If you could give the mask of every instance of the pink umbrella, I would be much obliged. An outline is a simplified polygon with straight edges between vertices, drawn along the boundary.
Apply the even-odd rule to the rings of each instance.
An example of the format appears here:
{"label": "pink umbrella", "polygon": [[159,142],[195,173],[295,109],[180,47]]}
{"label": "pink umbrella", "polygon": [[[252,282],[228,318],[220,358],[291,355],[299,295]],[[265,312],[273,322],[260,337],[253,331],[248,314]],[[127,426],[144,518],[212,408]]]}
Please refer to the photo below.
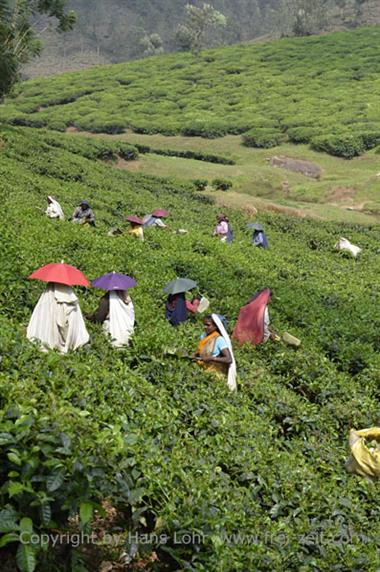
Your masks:
{"label": "pink umbrella", "polygon": [[152,216],[157,217],[164,218],[169,216],[170,214],[170,212],[164,209],[156,209],[152,213],[151,212]]}
{"label": "pink umbrella", "polygon": [[134,215],[131,215],[126,217],[126,220],[132,223],[138,224],[141,225],[143,224],[143,220],[140,218]]}

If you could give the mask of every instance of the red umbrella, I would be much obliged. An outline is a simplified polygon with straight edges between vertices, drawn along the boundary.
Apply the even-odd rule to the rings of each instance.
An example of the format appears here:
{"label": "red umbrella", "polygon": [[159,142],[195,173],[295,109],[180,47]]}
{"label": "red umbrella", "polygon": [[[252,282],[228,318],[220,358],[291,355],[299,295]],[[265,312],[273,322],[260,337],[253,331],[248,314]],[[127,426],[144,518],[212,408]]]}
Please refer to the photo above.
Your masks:
{"label": "red umbrella", "polygon": [[127,221],[141,225],[143,224],[143,220],[140,218],[134,215],[129,215],[131,216],[127,216],[126,219]]}
{"label": "red umbrella", "polygon": [[73,266],[60,262],[62,263],[52,263],[44,266],[33,272],[29,277],[29,279],[37,279],[46,282],[52,282],[59,283],[71,286],[76,285],[87,286],[91,285],[83,273]]}
{"label": "red umbrella", "polygon": [[169,211],[168,211],[164,209],[157,209],[151,213],[153,215],[151,216],[160,217],[167,217],[170,215]]}

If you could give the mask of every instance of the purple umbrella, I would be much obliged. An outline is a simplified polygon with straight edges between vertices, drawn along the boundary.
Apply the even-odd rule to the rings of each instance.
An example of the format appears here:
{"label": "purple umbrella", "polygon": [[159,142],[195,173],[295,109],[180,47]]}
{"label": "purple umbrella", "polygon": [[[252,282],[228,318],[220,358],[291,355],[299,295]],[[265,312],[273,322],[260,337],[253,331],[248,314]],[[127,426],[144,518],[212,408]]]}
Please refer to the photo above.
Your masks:
{"label": "purple umbrella", "polygon": [[136,285],[136,281],[129,276],[123,274],[112,272],[98,277],[92,281],[93,286],[107,291],[118,290],[126,290]]}

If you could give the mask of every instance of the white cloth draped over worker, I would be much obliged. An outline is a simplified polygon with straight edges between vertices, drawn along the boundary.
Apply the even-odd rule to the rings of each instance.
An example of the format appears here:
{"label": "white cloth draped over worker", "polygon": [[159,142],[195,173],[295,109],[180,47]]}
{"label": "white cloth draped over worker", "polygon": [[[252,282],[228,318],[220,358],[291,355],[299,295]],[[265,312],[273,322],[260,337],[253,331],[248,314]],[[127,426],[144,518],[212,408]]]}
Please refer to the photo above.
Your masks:
{"label": "white cloth draped over worker", "polygon": [[71,287],[66,285],[55,283],[48,283],[47,287],[40,297],[31,317],[27,330],[27,338],[32,341],[39,342],[43,349],[57,349],[62,353],[66,353],[71,350],[74,350],[84,345],[89,341],[89,337],[80,308],[78,299]]}
{"label": "white cloth draped over worker", "polygon": [[220,334],[224,339],[227,344],[229,350],[232,358],[232,363],[229,365],[227,381],[228,388],[232,391],[237,391],[237,372],[236,363],[230,338],[221,320],[217,314],[212,314],[212,320],[216,325]]}
{"label": "white cloth draped over worker", "polygon": [[46,210],[46,215],[50,218],[59,218],[60,220],[64,220],[64,214],[62,209],[59,203],[52,197],[50,196],[48,197],[49,201],[50,201]]}
{"label": "white cloth draped over worker", "polygon": [[122,347],[128,344],[130,338],[133,333],[134,329],[135,316],[133,303],[129,296],[125,298],[124,290],[122,293],[124,296],[120,296],[118,292],[114,291],[110,291],[109,296],[109,315],[103,324],[103,328],[111,338],[111,342],[114,347]]}

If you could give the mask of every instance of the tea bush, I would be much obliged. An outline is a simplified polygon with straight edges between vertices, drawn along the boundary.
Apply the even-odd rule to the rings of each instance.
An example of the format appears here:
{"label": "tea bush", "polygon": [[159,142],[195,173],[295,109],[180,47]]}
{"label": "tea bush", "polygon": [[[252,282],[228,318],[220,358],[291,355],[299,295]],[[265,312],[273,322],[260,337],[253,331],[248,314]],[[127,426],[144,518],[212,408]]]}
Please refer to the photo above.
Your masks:
{"label": "tea bush", "polygon": [[198,191],[202,191],[205,190],[208,184],[208,183],[207,179],[197,179],[193,180],[193,182],[194,185]]}
{"label": "tea bush", "polygon": [[324,151],[330,154],[349,159],[362,154],[366,149],[363,138],[360,134],[356,134],[344,133],[345,134],[333,135],[329,135],[325,136],[321,135],[316,137],[311,140],[311,147],[318,151]]}
{"label": "tea bush", "polygon": [[[349,428],[378,425],[380,291],[378,281],[380,232],[377,226],[344,225],[261,213],[271,246],[268,252],[252,247],[245,215],[236,211],[227,212],[235,232],[234,243],[227,245],[210,236],[218,209],[192,185],[123,171],[97,160],[98,147],[93,138],[74,139],[63,134],[18,127],[0,128],[0,230],[3,248],[0,287],[0,522],[2,565],[30,572],[99,571],[102,562],[118,560],[122,552],[127,558],[126,569],[220,571],[378,570],[378,486],[344,471]],[[80,268],[90,278],[114,270],[134,275],[138,285],[130,291],[136,309],[137,328],[128,349],[116,351],[108,344],[99,325],[88,323],[91,344],[64,357],[54,352],[43,354],[25,338],[25,328],[44,285],[26,278],[36,267],[62,259]],[[197,317],[174,329],[164,320],[164,284],[177,275],[192,277],[211,303],[211,309],[226,315],[232,329],[240,307],[260,288],[270,285],[274,295],[269,309],[275,330],[288,331],[303,340],[299,350],[277,343],[235,348],[239,379],[239,392],[231,394],[224,383],[204,373],[196,364],[169,354],[175,348],[195,349],[203,326]],[[107,236],[110,226],[122,226],[126,214],[143,215],[161,206],[171,210],[170,230],[147,229],[144,244],[127,235]],[[47,194],[57,197],[67,216],[84,197],[91,202],[97,217],[97,228],[83,228],[66,221],[49,220],[37,209],[45,207]],[[96,545],[32,543],[33,535],[84,532],[95,531]],[[340,256],[331,246],[341,234],[364,248],[358,261]],[[76,288],[83,312],[94,310],[101,293],[91,288]],[[119,546],[107,544],[105,534],[119,535]],[[109,506],[115,511],[114,521],[104,513]],[[177,228],[189,229],[185,236],[171,231]]]}
{"label": "tea bush", "polygon": [[226,179],[217,178],[212,181],[212,186],[217,190],[221,190],[226,191],[230,188],[232,187],[232,182]]}
{"label": "tea bush", "polygon": [[243,144],[248,147],[269,148],[277,146],[284,142],[286,137],[281,132],[269,129],[261,128],[263,129],[253,129],[244,134],[242,138]]}
{"label": "tea bush", "polygon": [[145,144],[144,145],[136,143],[135,146],[139,152],[144,153],[153,153],[159,155],[193,159],[212,163],[230,165],[234,165],[235,161],[234,160],[224,156],[201,152],[199,151],[185,150],[158,148],[153,148]]}

